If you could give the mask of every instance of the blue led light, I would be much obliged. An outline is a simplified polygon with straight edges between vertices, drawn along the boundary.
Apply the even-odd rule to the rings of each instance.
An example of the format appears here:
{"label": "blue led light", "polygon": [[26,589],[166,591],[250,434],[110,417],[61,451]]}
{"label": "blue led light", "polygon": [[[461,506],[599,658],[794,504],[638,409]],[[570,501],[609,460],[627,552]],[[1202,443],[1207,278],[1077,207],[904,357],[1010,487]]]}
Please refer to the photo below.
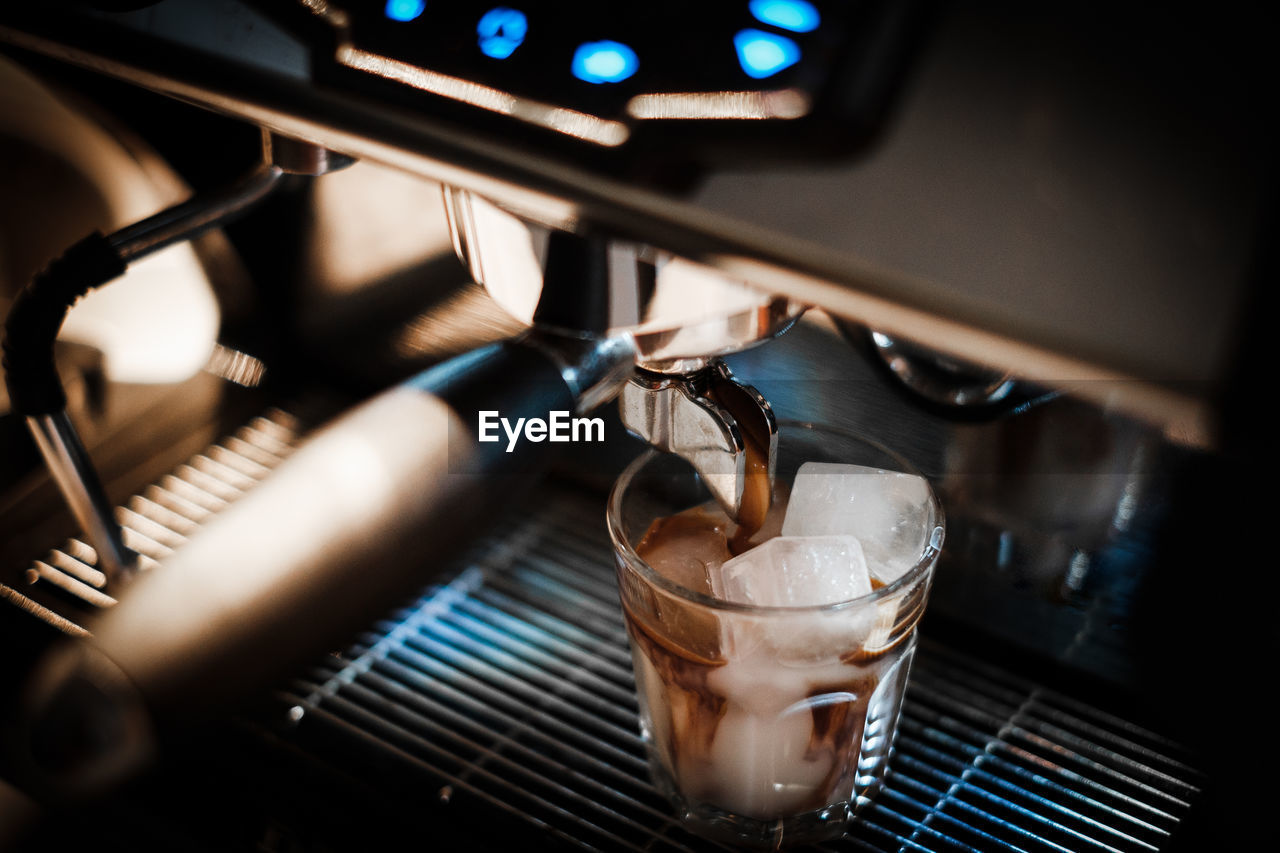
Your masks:
{"label": "blue led light", "polygon": [[425,8],[425,0],[387,0],[385,7],[385,16],[392,20],[402,22],[412,21],[421,15]]}
{"label": "blue led light", "polygon": [[528,25],[527,17],[523,12],[507,7],[495,7],[482,16],[477,25],[477,33],[480,50],[487,56],[496,59],[504,59],[510,56],[523,42],[527,33]]}
{"label": "blue led light", "polygon": [[804,0],[751,0],[749,8],[753,16],[762,23],[797,33],[805,33],[813,31],[820,23],[820,14],[813,4]]}
{"label": "blue led light", "polygon": [[752,29],[744,29],[735,34],[734,43],[740,63],[745,73],[753,79],[761,79],[769,77],[799,61],[801,54],[799,46],[789,38],[773,33]]}
{"label": "blue led light", "polygon": [[573,57],[571,69],[574,76],[588,83],[616,83],[631,77],[638,68],[638,57],[632,48],[618,42],[606,40],[586,43],[579,46]]}

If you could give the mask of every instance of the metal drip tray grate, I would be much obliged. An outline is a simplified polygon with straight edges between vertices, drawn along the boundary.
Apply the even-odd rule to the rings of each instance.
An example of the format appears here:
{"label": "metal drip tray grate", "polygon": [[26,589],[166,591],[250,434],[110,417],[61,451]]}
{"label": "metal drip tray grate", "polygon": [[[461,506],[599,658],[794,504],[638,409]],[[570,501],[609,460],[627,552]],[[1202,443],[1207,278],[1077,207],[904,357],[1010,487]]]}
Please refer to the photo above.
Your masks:
{"label": "metal drip tray grate", "polygon": [[[142,570],[152,571],[201,524],[252,488],[292,452],[301,438],[301,422],[293,415],[273,407],[185,462],[115,510],[125,544],[138,554]],[[95,612],[116,605],[116,599],[106,592],[106,576],[98,568],[96,550],[82,539],[74,537],[33,562],[24,572],[24,584],[16,588],[0,584],[0,598],[32,613],[67,634],[83,636],[86,632],[81,623]]]}
{"label": "metal drip tray grate", "polygon": [[[330,656],[282,689],[287,726],[251,724],[331,771],[411,815],[423,811],[483,846],[501,837],[522,848],[662,851],[721,849],[686,833],[648,779],[627,642],[605,529],[602,497],[549,483],[494,537],[480,543],[447,581],[373,627],[343,654]],[[887,786],[831,850],[916,851],[1160,851],[1189,811],[1203,781],[1178,745],[1095,708],[924,638],[916,658]],[[300,435],[296,418],[273,411],[206,451],[119,510],[130,544],[158,562],[196,526],[246,490],[291,452]],[[74,617],[113,602],[102,592],[91,549],[74,540],[31,567],[27,597],[0,586],[28,609],[47,611],[40,598],[73,614],[71,621],[47,612],[68,633],[81,633]]]}
{"label": "metal drip tray grate", "polygon": [[[346,754],[382,749],[421,803],[435,801],[464,821],[502,814],[514,819],[526,845],[611,850],[700,850],[715,847],[684,832],[648,779],[627,644],[603,519],[603,500],[549,485],[505,537],[483,543],[455,576],[291,685],[286,698],[309,750],[322,753],[343,737],[354,744]],[[887,787],[832,849],[899,851],[1013,850],[1036,851],[1145,851],[1160,850],[1189,809],[1202,781],[1177,745],[1094,708],[924,639],[916,661]]]}

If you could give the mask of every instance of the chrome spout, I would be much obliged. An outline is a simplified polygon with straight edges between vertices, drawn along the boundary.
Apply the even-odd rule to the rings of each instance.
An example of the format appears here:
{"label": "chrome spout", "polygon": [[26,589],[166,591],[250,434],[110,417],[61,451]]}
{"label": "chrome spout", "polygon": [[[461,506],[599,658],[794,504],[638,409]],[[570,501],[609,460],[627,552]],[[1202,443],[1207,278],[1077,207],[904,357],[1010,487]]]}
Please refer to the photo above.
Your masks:
{"label": "chrome spout", "polygon": [[778,428],[770,405],[756,389],[735,379],[724,362],[716,360],[690,373],[670,375],[639,369],[619,394],[622,423],[633,433],[659,450],[676,454],[690,463],[700,475],[718,504],[736,522],[742,512],[750,470],[749,457],[753,442],[764,460],[771,491],[774,481]]}

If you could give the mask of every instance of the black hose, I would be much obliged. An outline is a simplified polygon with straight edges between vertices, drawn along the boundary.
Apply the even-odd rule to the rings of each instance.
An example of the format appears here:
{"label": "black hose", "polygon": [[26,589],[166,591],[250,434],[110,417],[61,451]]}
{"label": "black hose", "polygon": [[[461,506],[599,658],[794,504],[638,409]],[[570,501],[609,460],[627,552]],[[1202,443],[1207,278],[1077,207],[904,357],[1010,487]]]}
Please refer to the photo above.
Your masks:
{"label": "black hose", "polygon": [[107,236],[97,231],[74,245],[28,283],[15,300],[6,319],[3,344],[3,364],[13,412],[28,417],[54,414],[65,410],[66,398],[54,361],[54,342],[70,308],[86,293],[124,274],[127,265],[171,244],[189,240],[251,208],[278,186],[284,173],[280,167],[265,162],[233,185],[175,205]]}
{"label": "black hose", "polygon": [[12,411],[26,417],[54,414],[65,410],[67,402],[54,357],[54,343],[69,311],[79,299],[90,291],[122,275],[127,263],[102,233],[95,232],[74,245],[33,278],[17,295],[6,318],[2,345],[4,373]]}

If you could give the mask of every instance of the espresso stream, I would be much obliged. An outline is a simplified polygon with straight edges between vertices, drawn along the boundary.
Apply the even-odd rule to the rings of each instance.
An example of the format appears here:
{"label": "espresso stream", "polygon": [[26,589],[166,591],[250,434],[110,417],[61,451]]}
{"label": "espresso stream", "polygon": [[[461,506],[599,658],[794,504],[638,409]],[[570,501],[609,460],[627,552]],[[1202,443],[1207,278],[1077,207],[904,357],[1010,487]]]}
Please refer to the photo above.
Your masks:
{"label": "espresso stream", "polygon": [[769,461],[768,452],[771,437],[769,425],[756,403],[743,396],[742,392],[734,385],[731,393],[720,393],[717,385],[713,384],[707,391],[708,398],[728,411],[740,428],[744,444],[745,468],[742,499],[739,507],[737,531],[729,542],[730,549],[735,556],[752,547],[747,541],[761,529],[771,505],[771,485],[769,481]]}

